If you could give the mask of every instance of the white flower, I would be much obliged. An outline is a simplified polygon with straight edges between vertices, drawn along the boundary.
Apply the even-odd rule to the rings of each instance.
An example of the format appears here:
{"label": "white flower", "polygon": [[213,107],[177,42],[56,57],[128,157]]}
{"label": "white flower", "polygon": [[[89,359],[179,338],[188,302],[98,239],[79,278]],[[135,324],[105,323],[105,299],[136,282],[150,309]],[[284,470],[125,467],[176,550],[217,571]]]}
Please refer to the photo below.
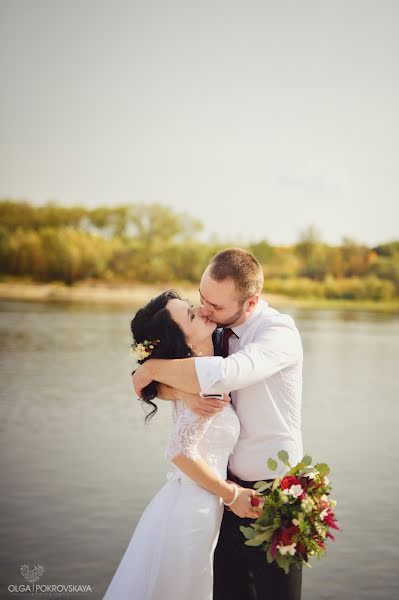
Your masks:
{"label": "white flower", "polygon": [[328,502],[328,498],[326,494],[323,494],[320,498],[320,500],[324,502]]}
{"label": "white flower", "polygon": [[153,340],[149,340],[145,339],[142,343],[138,343],[134,339],[130,351],[136,360],[143,360],[150,356],[153,351],[160,341],[159,339]]}
{"label": "white flower", "polygon": [[337,502],[337,501],[332,499],[328,501],[330,502],[329,503],[332,508],[334,508],[336,506]]}
{"label": "white flower", "polygon": [[291,485],[291,487],[289,489],[289,493],[295,498],[297,498],[302,495],[303,491],[303,489],[300,484],[294,484],[296,485]]}
{"label": "white flower", "polygon": [[134,357],[138,360],[143,360],[149,356],[152,353],[147,350],[146,346],[141,343],[139,343],[133,348],[132,349],[132,353]]}
{"label": "white flower", "polygon": [[316,521],[314,524],[317,532],[323,540],[324,539],[325,539],[328,531],[327,526],[319,523]]}
{"label": "white flower", "polygon": [[304,521],[305,515],[303,512],[298,512],[297,514],[297,518],[293,518],[292,521],[293,525],[298,526],[300,523]]}
{"label": "white flower", "polygon": [[284,555],[282,556],[289,554],[292,556],[294,556],[296,551],[296,542],[293,542],[292,544],[284,546],[282,545],[278,545],[277,547],[281,555]]}
{"label": "white flower", "polygon": [[326,477],[324,477],[324,483],[325,485],[329,485],[330,482],[328,478]]}
{"label": "white flower", "polygon": [[313,480],[319,473],[317,469],[314,469],[314,470],[304,474],[303,476]]}
{"label": "white flower", "polygon": [[301,507],[304,512],[307,513],[307,514],[312,512],[314,505],[314,504],[313,500],[309,497],[305,498],[301,501]]}
{"label": "white flower", "polygon": [[319,517],[321,521],[324,521],[324,518],[328,515],[328,511],[329,512],[327,508],[326,508],[324,509],[320,512],[320,513]]}
{"label": "white flower", "polygon": [[323,529],[322,529],[318,532],[319,534],[323,540],[326,539],[327,535],[327,532]]}

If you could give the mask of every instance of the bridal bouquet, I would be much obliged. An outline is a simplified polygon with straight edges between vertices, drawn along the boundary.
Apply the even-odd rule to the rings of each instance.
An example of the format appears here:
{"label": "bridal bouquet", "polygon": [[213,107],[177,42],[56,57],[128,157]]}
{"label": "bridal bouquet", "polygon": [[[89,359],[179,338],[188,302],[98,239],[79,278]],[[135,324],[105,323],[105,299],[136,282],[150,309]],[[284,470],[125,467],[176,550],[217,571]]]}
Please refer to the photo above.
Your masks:
{"label": "bridal bouquet", "polygon": [[[248,527],[239,527],[246,539],[245,544],[249,546],[257,546],[265,552],[268,563],[275,561],[287,574],[291,564],[310,566],[309,559],[314,556],[320,557],[326,553],[325,543],[327,538],[335,539],[329,529],[339,529],[334,514],[335,501],[329,498],[331,486],[327,476],[330,470],[327,464],[321,463],[311,466],[312,458],[307,455],[296,466],[291,467],[287,452],[280,451],[277,458],[290,469],[284,477],[279,477],[269,483],[260,481],[255,484],[257,494],[252,499],[252,505],[262,510],[261,516]],[[269,459],[267,465],[274,472],[278,465],[275,460]],[[266,495],[260,494],[268,490]]]}

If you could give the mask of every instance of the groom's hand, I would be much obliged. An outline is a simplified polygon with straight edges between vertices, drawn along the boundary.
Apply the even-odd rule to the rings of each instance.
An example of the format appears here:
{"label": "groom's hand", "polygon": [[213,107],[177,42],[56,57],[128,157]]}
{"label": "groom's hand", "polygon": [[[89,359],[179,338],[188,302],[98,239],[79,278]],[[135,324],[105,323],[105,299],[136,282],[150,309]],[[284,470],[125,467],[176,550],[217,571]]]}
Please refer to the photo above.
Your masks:
{"label": "groom's hand", "polygon": [[177,394],[179,398],[191,411],[200,416],[209,417],[223,410],[231,400],[230,396],[224,395],[223,400],[210,397],[204,398],[197,394],[193,394],[179,391]]}
{"label": "groom's hand", "polygon": [[146,361],[144,364],[139,366],[132,374],[133,384],[136,395],[140,398],[142,394],[142,390],[152,381],[152,377],[149,370],[149,362],[151,361]]}

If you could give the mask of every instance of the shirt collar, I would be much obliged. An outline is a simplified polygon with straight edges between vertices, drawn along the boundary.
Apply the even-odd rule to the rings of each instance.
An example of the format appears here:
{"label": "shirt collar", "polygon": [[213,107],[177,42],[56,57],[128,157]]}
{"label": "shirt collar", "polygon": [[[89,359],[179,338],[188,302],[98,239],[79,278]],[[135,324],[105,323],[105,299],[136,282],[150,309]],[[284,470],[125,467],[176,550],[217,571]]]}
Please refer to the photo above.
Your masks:
{"label": "shirt collar", "polygon": [[254,318],[261,312],[264,307],[268,306],[267,302],[261,299],[260,299],[249,317],[245,322],[240,325],[231,328],[234,334],[239,338],[240,338]]}

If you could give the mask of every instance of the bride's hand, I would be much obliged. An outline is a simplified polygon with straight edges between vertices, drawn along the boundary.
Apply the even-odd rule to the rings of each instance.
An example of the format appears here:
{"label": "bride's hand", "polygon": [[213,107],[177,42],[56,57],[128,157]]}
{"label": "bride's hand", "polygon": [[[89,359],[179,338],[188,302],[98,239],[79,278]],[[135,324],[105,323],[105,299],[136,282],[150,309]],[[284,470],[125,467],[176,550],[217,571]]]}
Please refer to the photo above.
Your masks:
{"label": "bride's hand", "polygon": [[247,488],[243,488],[238,486],[240,491],[236,500],[229,508],[238,516],[242,518],[249,518],[258,519],[262,512],[262,511],[251,506],[251,499],[256,493],[254,489]]}
{"label": "bride's hand", "polygon": [[193,394],[179,391],[178,396],[182,401],[191,411],[200,416],[209,417],[223,410],[231,400],[230,395],[224,395],[223,401],[218,399],[210,397],[206,398],[201,397],[199,394]]}

